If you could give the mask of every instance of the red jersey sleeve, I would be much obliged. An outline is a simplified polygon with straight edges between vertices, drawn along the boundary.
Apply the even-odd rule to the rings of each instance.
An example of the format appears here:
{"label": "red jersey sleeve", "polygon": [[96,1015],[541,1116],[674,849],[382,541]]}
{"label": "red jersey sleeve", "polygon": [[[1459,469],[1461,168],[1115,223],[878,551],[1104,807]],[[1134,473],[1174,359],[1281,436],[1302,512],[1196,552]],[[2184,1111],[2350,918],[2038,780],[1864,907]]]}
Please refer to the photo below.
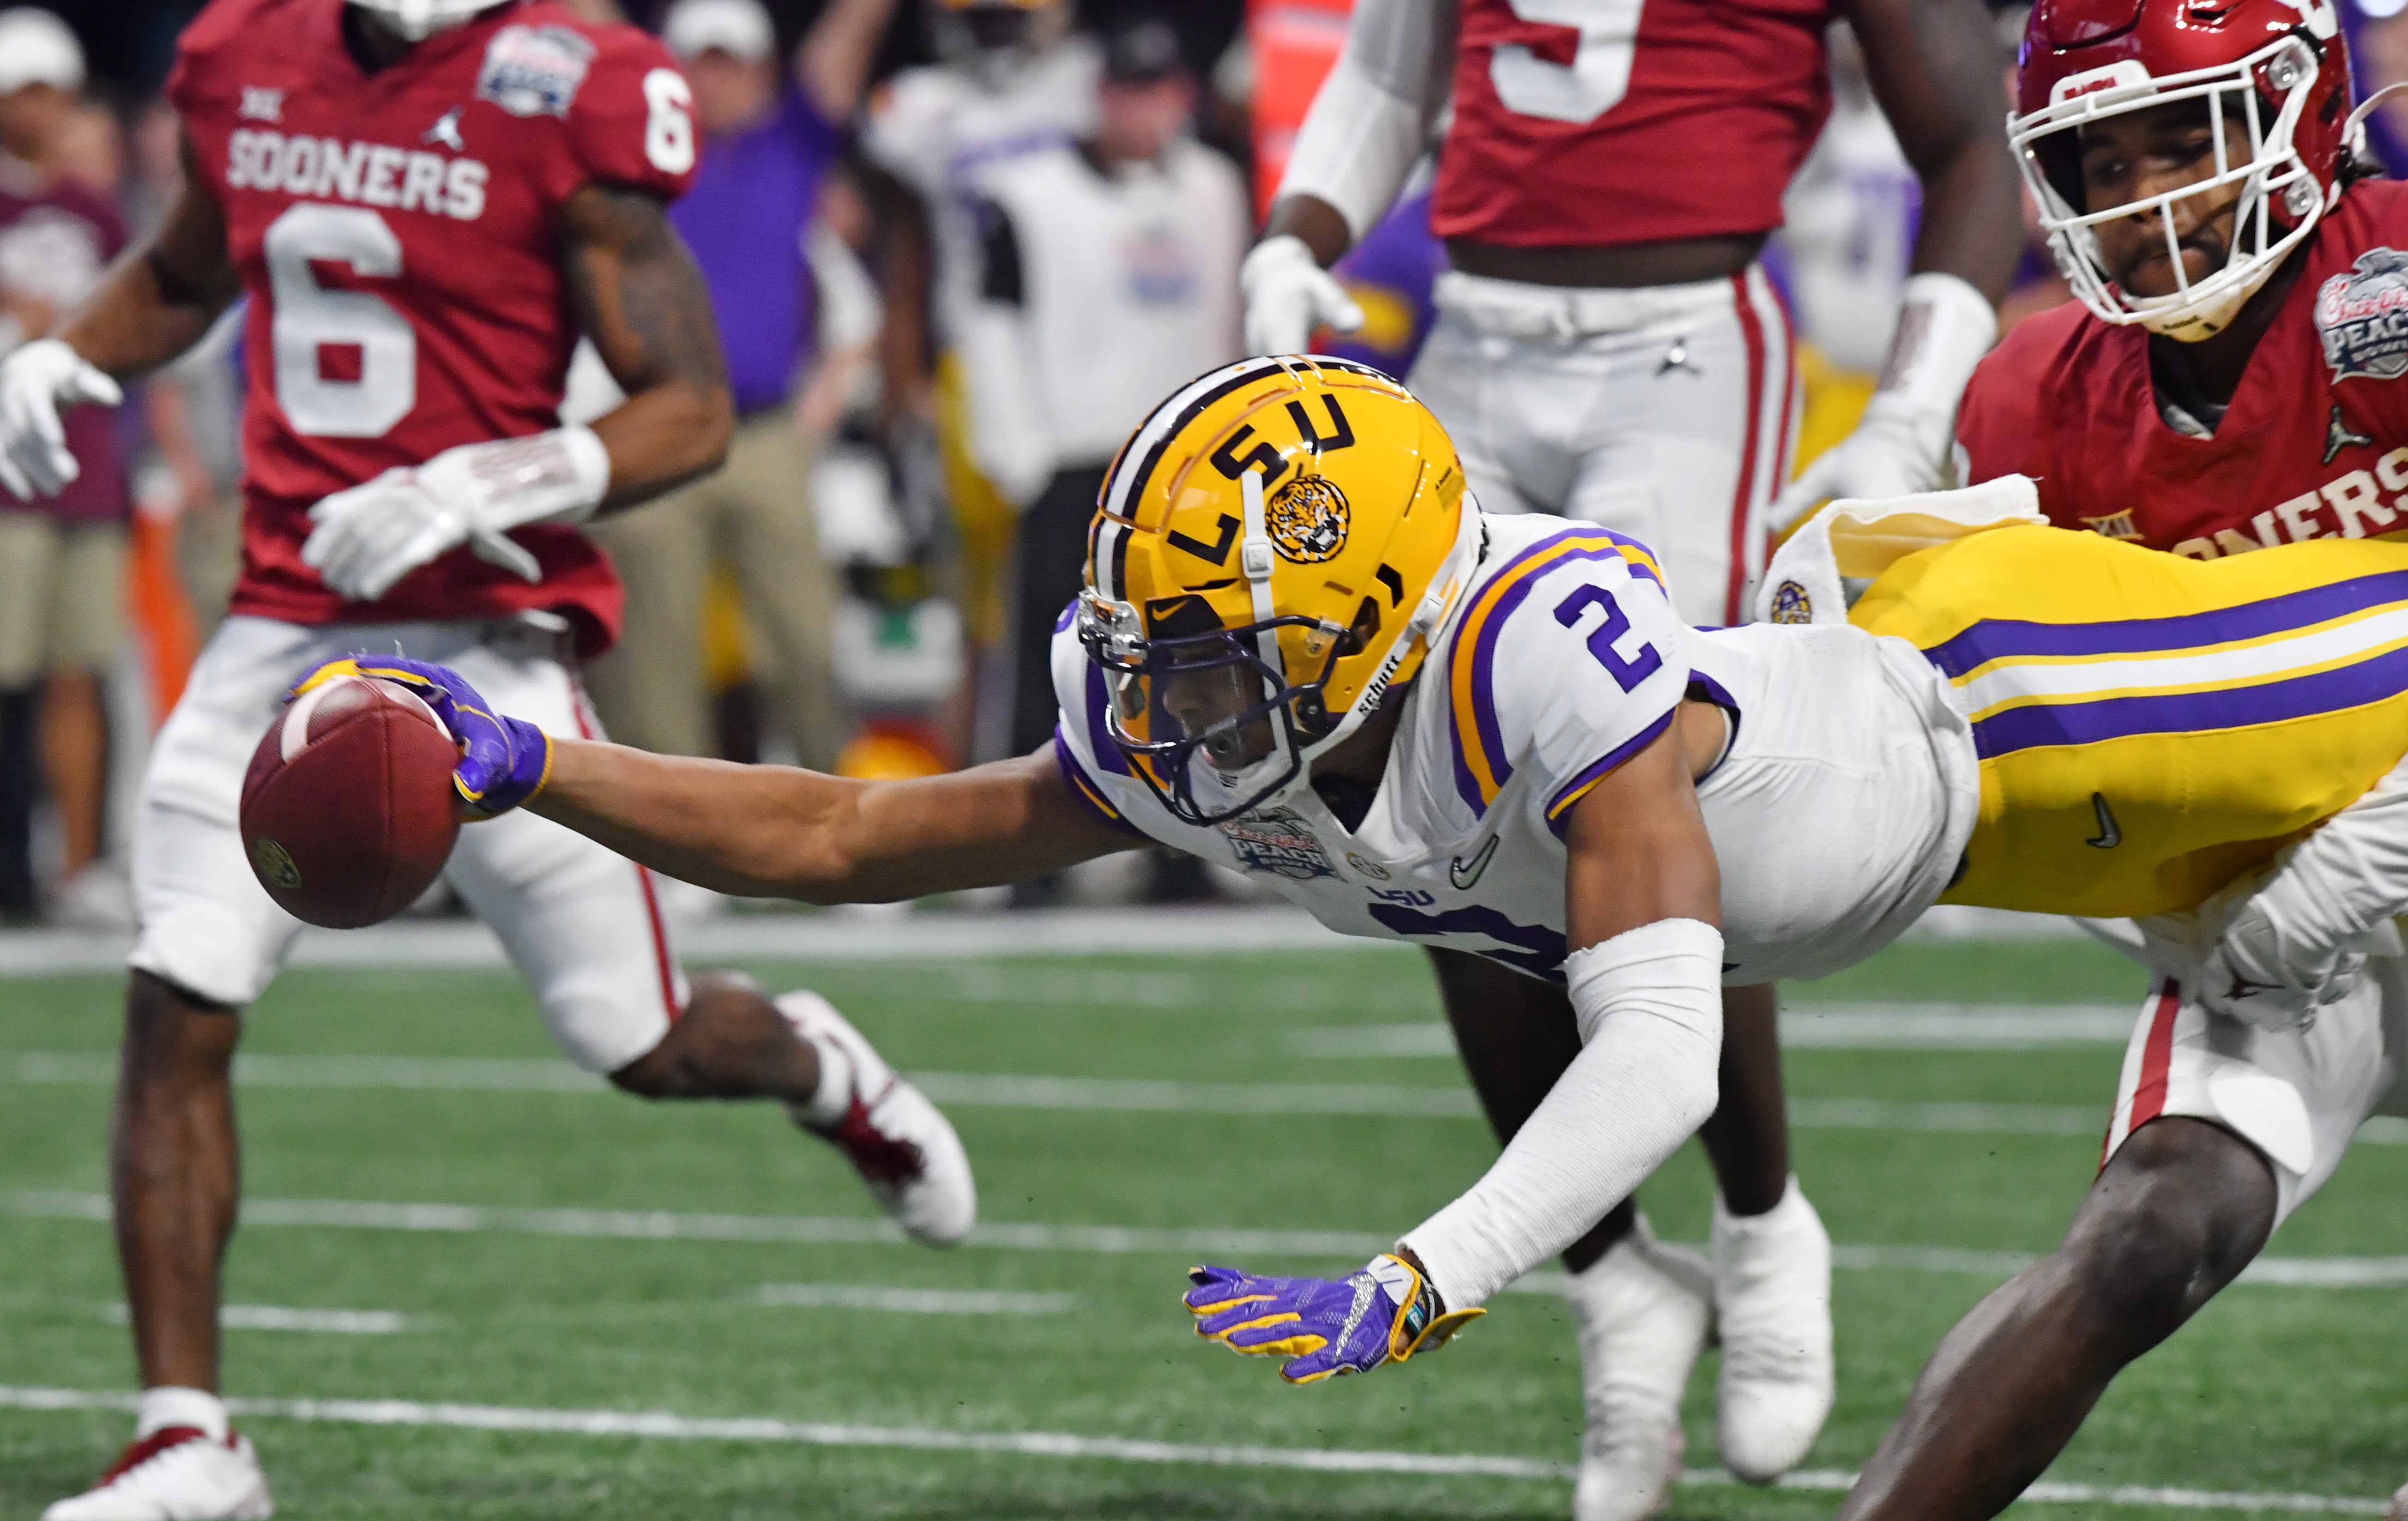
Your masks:
{"label": "red jersey sleeve", "polygon": [[569,151],[584,179],[641,190],[675,201],[691,187],[700,146],[689,84],[665,47],[632,26],[606,26],[590,33],[596,49],[590,73],[572,103],[566,123]]}

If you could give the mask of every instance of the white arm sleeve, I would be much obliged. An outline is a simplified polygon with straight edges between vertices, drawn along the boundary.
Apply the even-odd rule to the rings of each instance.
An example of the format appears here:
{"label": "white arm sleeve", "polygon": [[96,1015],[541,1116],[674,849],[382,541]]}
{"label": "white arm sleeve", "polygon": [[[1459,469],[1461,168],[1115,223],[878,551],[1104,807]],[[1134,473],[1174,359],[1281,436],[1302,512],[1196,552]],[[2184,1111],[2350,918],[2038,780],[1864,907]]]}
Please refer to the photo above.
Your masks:
{"label": "white arm sleeve", "polygon": [[1351,16],[1346,48],[1321,87],[1297,136],[1279,194],[1311,194],[1339,210],[1357,241],[1383,216],[1406,182],[1449,93],[1456,18],[1455,0],[1359,0]]}
{"label": "white arm sleeve", "polygon": [[1477,1184],[1405,1237],[1451,1311],[1477,1306],[1526,1271],[1564,1251],[1627,1196],[1700,1126],[1715,1108],[1721,1032],[1722,936],[1701,921],[1660,920],[1575,954],[1564,964],[1584,1048]]}

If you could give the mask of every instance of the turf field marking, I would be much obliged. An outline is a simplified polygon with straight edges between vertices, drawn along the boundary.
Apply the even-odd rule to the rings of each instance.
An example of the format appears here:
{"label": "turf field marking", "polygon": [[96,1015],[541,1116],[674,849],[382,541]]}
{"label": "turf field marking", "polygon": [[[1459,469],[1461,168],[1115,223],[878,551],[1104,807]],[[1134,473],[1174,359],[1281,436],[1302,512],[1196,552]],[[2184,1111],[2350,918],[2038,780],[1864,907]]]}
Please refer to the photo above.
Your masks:
{"label": "turf field marking", "polygon": [[[240,1418],[394,1428],[430,1428],[548,1434],[983,1453],[1140,1463],[1358,1473],[1491,1477],[1564,1483],[1576,1477],[1575,1465],[1525,1456],[1179,1443],[1043,1431],[984,1432],[798,1422],[764,1418],[688,1418],[664,1413],[552,1409],[394,1400],[234,1399],[225,1403]],[[2384,1499],[2302,1494],[2252,1494],[2142,1485],[2094,1485],[2043,1482],[2026,1491],[2025,1502],[2372,1515],[2385,1514]],[[0,1387],[0,1406],[37,1411],[133,1410],[136,1399],[129,1394],[36,1387]],[[1855,1475],[1840,1471],[1806,1471],[1786,1475],[1778,1488],[1841,1493],[1853,1486]],[[1690,1470],[1680,1475],[1684,1487],[1724,1487],[1738,1482],[1722,1470]]]}
{"label": "turf field marking", "polygon": [[[1003,1107],[1050,1111],[1481,1118],[1474,1097],[1461,1087],[1427,1085],[1240,1083],[924,1072],[913,1079],[934,1101],[960,1107]],[[605,1081],[557,1060],[523,1059],[252,1055],[236,1058],[236,1080],[245,1087],[312,1090],[517,1091],[599,1094],[612,1091]],[[1957,1101],[1913,1102],[1838,1098],[1795,1098],[1788,1106],[1796,1128],[1985,1134],[2061,1135],[2095,1139],[2105,1127],[2104,1112],[2091,1106]],[[17,1083],[40,1085],[107,1085],[116,1081],[117,1059],[98,1053],[20,1054],[13,1070]],[[2383,1115],[2368,1121],[2357,1139],[2366,1145],[2408,1145],[2408,1120]]]}
{"label": "turf field marking", "polygon": [[[275,1306],[223,1305],[219,1312],[219,1326],[224,1329],[303,1332],[353,1335],[395,1335],[414,1328],[412,1318],[393,1311],[326,1310]],[[127,1324],[131,1316],[127,1307],[122,1302],[101,1305],[100,1316],[115,1324]]]}
{"label": "turf field marking", "polygon": [[[241,1206],[244,1225],[638,1240],[691,1240],[768,1243],[904,1244],[909,1239],[885,1220],[847,1217],[750,1216],[707,1213],[508,1208],[342,1200],[252,1198]],[[1076,1254],[1353,1258],[1389,1248],[1391,1240],[1368,1233],[1074,1226],[988,1221],[974,1227],[968,1247]],[[1924,1246],[1841,1244],[1833,1247],[1834,1267],[1845,1270],[2009,1276],[2036,1260],[2028,1255]],[[2276,1257],[2260,1257],[2242,1275],[2243,1284],[2325,1289],[2369,1287],[2408,1283],[2408,1256]],[[23,1217],[110,1221],[108,1195],[24,1190],[0,1197],[0,1212]],[[1540,1270],[1515,1286],[1522,1292],[1558,1293],[1561,1275]]]}
{"label": "turf field marking", "polygon": [[[1785,1005],[1780,1018],[1784,1046],[1799,1049],[2007,1050],[2126,1044],[2138,1018],[2138,1005],[2037,1005],[1941,1003]],[[1300,1055],[1331,1058],[1455,1057],[1452,1034],[1442,1022],[1327,1026],[1292,1032],[1289,1043]]]}
{"label": "turf field marking", "polygon": [[754,1295],[754,1302],[771,1307],[824,1308],[907,1313],[960,1315],[1051,1314],[1066,1313],[1077,1307],[1078,1297],[1071,1294],[907,1289],[825,1284],[776,1284],[763,1285]]}

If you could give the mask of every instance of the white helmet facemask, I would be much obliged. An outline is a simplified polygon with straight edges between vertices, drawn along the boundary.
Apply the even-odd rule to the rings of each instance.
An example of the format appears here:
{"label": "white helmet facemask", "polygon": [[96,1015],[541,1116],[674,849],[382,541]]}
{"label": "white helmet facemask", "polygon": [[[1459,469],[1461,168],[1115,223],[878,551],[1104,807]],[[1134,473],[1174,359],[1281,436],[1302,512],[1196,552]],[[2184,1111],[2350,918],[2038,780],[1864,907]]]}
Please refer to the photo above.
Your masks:
{"label": "white helmet facemask", "polygon": [[397,36],[414,43],[461,25],[505,0],[348,0],[351,4],[375,16]]}
{"label": "white helmet facemask", "polygon": [[[2307,42],[2295,35],[2281,37],[2236,63],[2154,79],[2131,59],[2058,81],[2047,108],[2007,120],[2010,143],[2054,253],[2073,293],[2095,316],[2113,325],[2139,325],[2181,341],[2199,341],[2222,331],[2337,199],[2341,186],[2324,187],[2295,148],[2293,136],[2319,76],[2319,60]],[[2171,192],[2104,208],[2076,211],[2049,174],[2041,155],[2042,140],[2099,120],[2191,100],[2204,101],[2214,143],[2213,173]],[[2134,296],[2116,287],[2094,232],[2103,222],[2153,215],[2166,245],[2177,289],[2161,296]],[[2229,256],[2224,265],[2193,281],[2185,268],[2176,209],[2185,201],[2216,194],[2239,184]],[[2256,81],[2259,69],[2281,101],[2271,113]],[[2237,158],[2228,128],[2242,127],[2249,152]],[[2290,223],[2287,229],[2273,219],[2278,206]],[[2329,7],[2318,10],[2331,27]]]}

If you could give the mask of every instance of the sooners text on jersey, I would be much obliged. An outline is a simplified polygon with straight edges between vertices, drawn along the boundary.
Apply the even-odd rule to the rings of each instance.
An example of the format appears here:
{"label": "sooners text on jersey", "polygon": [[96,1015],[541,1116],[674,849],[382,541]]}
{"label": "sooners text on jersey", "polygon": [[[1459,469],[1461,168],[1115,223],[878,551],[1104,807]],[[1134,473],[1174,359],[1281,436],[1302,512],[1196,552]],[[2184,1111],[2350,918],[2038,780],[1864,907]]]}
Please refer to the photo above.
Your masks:
{"label": "sooners text on jersey", "polygon": [[1828,0],[1598,0],[1576,7],[1539,0],[1461,0],[1453,117],[1441,155],[1431,223],[1440,236],[1516,246],[1603,246],[1764,232],[1782,224],[1782,193],[1822,129],[1831,103],[1824,34],[1838,8]]}
{"label": "sooners text on jersey", "polygon": [[394,65],[366,73],[343,42],[339,0],[217,0],[184,35],[169,86],[207,185],[225,210],[230,252],[248,290],[244,561],[233,610],[302,623],[496,617],[537,607],[566,613],[589,653],[614,636],[621,597],[607,559],[574,527],[521,529],[547,575],[539,587],[459,550],[411,574],[377,604],[344,604],[298,558],[310,507],[325,495],[460,445],[552,428],[577,327],[560,263],[562,205],[580,187],[599,180],[673,197],[686,187],[697,151],[686,84],[660,46],[630,27],[589,27],[552,0],[508,5],[421,43]]}
{"label": "sooners text on jersey", "polygon": [[2152,389],[2144,329],[2106,325],[2073,302],[2020,324],[1977,369],[1961,406],[1958,431],[1972,482],[2017,472],[2036,478],[2042,507],[2056,523],[2204,559],[2319,537],[2359,538],[2408,528],[2408,185],[2374,180],[2351,186],[2310,237],[2304,268],[2254,352],[2228,410],[2211,438],[2179,432],[2160,416]]}

